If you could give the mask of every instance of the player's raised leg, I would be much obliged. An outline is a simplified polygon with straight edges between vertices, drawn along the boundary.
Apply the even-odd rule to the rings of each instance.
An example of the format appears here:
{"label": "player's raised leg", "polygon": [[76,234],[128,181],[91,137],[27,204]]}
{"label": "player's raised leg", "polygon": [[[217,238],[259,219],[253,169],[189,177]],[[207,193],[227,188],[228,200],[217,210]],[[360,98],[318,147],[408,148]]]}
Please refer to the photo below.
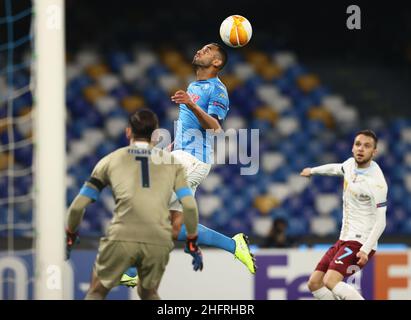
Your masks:
{"label": "player's raised leg", "polygon": [[[203,225],[199,224],[198,227],[198,243],[204,245],[222,249],[233,254],[238,259],[247,267],[252,274],[255,274],[256,270],[255,259],[249,248],[247,236],[242,233],[237,234],[232,239]],[[183,216],[181,211],[170,211],[173,228],[173,238],[179,241],[185,241],[187,236],[185,225],[183,223]]]}
{"label": "player's raised leg", "polygon": [[[236,245],[234,240],[224,235],[206,227],[200,224],[198,226],[198,242],[208,246],[217,247],[234,254]],[[177,211],[171,211],[171,215],[173,220],[173,236],[175,240],[181,241],[185,241],[187,235],[185,225],[183,224],[182,213]]]}

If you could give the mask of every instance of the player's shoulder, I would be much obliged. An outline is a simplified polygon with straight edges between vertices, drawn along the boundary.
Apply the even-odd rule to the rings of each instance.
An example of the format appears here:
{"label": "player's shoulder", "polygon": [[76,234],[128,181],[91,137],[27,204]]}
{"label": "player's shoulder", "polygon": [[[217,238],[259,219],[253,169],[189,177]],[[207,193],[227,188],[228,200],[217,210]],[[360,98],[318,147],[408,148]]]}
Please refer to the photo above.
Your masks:
{"label": "player's shoulder", "polygon": [[107,157],[115,158],[116,157],[120,157],[129,153],[129,150],[133,147],[129,146],[125,146],[117,149],[108,154]]}
{"label": "player's shoulder", "polygon": [[224,83],[223,83],[217,76],[213,82],[214,83],[214,87],[216,91],[227,92],[227,89]]}
{"label": "player's shoulder", "polygon": [[376,184],[375,185],[380,187],[386,189],[388,188],[384,174],[377,162],[373,161],[371,163],[371,168],[370,177],[372,181],[372,184]]}
{"label": "player's shoulder", "polygon": [[113,151],[104,156],[102,159],[103,161],[103,159],[107,161],[120,156],[123,154],[127,153],[128,147],[123,147],[116,149]]}
{"label": "player's shoulder", "polygon": [[122,156],[120,155],[128,151],[123,151],[127,148],[120,148],[113,151],[102,157],[96,165],[96,168],[106,168],[111,166],[113,162],[116,162],[116,158],[117,159]]}
{"label": "player's shoulder", "polygon": [[227,90],[224,84],[217,78],[215,78],[212,83],[212,87],[211,94],[215,100],[216,99],[223,101],[228,101],[229,99]]}
{"label": "player's shoulder", "polygon": [[344,169],[354,165],[355,163],[355,159],[352,157],[349,158],[342,163],[342,165]]}
{"label": "player's shoulder", "polygon": [[210,86],[212,92],[227,92],[227,89],[223,82],[217,77],[213,78],[211,78],[207,80],[207,82]]}

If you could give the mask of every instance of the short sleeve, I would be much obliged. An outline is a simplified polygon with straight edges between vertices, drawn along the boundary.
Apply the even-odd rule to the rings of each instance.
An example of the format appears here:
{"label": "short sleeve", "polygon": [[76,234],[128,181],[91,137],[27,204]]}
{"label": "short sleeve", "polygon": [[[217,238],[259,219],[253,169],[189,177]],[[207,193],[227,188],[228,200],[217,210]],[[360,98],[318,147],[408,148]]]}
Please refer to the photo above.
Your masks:
{"label": "short sleeve", "polygon": [[227,92],[225,88],[221,85],[216,84],[213,89],[210,96],[208,107],[208,114],[211,115],[216,115],[220,121],[224,120],[226,118],[229,108],[229,101]]}

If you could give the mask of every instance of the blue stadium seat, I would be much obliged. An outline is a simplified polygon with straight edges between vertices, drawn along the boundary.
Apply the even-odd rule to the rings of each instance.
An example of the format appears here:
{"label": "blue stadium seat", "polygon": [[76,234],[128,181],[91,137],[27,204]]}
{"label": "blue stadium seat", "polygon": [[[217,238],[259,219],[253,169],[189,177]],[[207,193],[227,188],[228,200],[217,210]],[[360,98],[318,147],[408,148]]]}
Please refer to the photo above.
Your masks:
{"label": "blue stadium seat", "polygon": [[403,234],[411,235],[411,217],[410,217],[404,221],[403,222],[400,229],[400,232]]}
{"label": "blue stadium seat", "polygon": [[[12,139],[10,139],[9,135],[8,130],[4,130],[0,135],[0,139],[1,145],[5,145],[10,143]],[[13,142],[15,143],[20,141],[26,139],[20,132],[16,127],[13,127]]]}
{"label": "blue stadium seat", "polygon": [[321,105],[322,103],[323,98],[328,95],[329,95],[330,91],[327,87],[323,86],[318,86],[318,87],[311,91],[309,95],[310,99],[312,99],[313,103],[316,105]]}
{"label": "blue stadium seat", "polygon": [[0,198],[7,198],[8,194],[8,177],[5,175],[1,176],[0,177]]}
{"label": "blue stadium seat", "polygon": [[147,87],[143,92],[144,97],[148,104],[150,105],[154,105],[163,99],[168,98],[165,94],[165,93],[161,88],[154,86],[149,86],[151,87]]}
{"label": "blue stadium seat", "polygon": [[123,51],[114,51],[116,52],[111,52],[108,56],[108,60],[110,68],[115,72],[120,72],[123,65],[132,62],[133,58],[132,58],[131,54],[128,53]]}
{"label": "blue stadium seat", "polygon": [[70,113],[74,118],[82,118],[86,116],[89,111],[92,107],[91,106],[84,98],[80,96],[76,96],[68,105]]}
{"label": "blue stadium seat", "polygon": [[67,90],[68,90],[74,94],[80,95],[83,89],[93,83],[93,81],[90,77],[85,74],[81,74],[70,81],[67,85]]}
{"label": "blue stadium seat", "polygon": [[114,97],[118,100],[120,101],[122,99],[130,95],[132,91],[125,85],[121,85],[117,87],[116,87],[109,92],[110,95]]}
{"label": "blue stadium seat", "polygon": [[289,218],[288,221],[287,235],[290,236],[295,237],[302,236],[308,233],[308,225],[307,220],[296,218]]}
{"label": "blue stadium seat", "polygon": [[297,77],[307,73],[307,71],[305,67],[299,64],[295,64],[293,65],[292,65],[286,70],[285,77],[290,80],[295,80]]}
{"label": "blue stadium seat", "polygon": [[158,65],[153,65],[149,67],[147,71],[147,75],[150,79],[154,80],[161,76],[162,75],[168,74],[169,72],[167,68],[165,66],[157,64]]}

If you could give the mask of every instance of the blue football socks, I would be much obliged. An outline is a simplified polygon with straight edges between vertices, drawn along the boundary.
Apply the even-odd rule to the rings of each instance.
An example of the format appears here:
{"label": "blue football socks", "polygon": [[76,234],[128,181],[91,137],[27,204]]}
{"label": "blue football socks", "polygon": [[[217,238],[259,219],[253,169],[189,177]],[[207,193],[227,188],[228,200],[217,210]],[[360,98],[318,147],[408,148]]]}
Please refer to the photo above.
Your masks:
{"label": "blue football socks", "polygon": [[[200,224],[198,226],[198,245],[204,245],[219,248],[234,254],[236,246],[235,240],[224,235],[206,227]],[[187,234],[185,225],[183,224],[179,233],[178,238],[179,241],[185,241]]]}

